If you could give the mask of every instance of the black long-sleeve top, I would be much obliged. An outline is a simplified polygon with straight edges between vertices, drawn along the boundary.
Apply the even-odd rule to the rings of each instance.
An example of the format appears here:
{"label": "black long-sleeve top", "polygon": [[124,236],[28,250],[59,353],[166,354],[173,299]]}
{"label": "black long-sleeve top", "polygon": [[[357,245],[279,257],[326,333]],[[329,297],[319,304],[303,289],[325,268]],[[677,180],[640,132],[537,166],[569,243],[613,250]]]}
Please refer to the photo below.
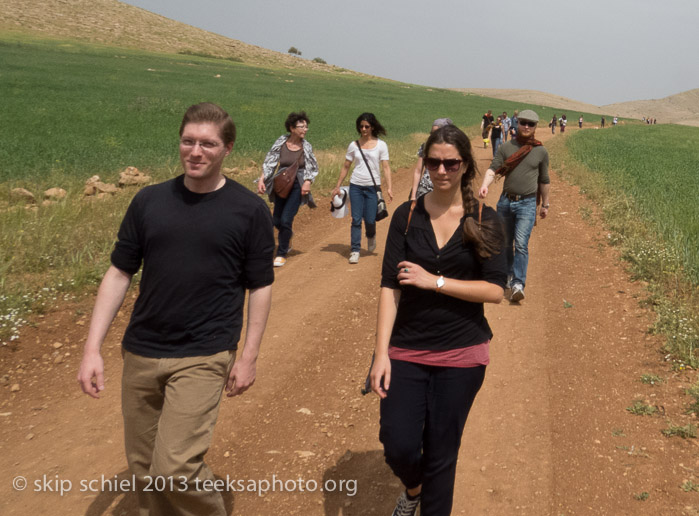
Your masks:
{"label": "black long-sleeve top", "polygon": [[[476,303],[412,286],[401,286],[397,279],[398,263],[405,260],[418,264],[430,273],[458,280],[483,280],[505,288],[507,273],[504,245],[500,253],[483,260],[479,258],[472,244],[463,244],[461,224],[446,244],[439,250],[429,215],[424,207],[424,196],[417,200],[408,231],[405,235],[410,205],[408,201],[397,209],[392,218],[387,239],[382,269],[381,286],[401,290],[401,295],[390,341],[391,346],[409,349],[441,351],[480,344],[492,338],[492,332],[484,315],[483,303]],[[492,208],[484,207],[481,218],[485,221],[499,216]],[[476,212],[466,216],[478,216]]]}

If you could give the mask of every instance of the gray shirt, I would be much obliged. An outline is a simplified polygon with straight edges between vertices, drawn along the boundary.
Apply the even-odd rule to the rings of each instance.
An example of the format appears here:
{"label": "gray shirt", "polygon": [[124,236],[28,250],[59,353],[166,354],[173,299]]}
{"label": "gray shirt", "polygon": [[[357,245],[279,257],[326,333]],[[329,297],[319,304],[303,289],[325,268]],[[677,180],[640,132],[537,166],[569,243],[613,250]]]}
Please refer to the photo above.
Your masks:
{"label": "gray shirt", "polygon": [[[538,192],[538,184],[549,184],[550,180],[548,171],[549,159],[548,153],[544,146],[538,146],[533,148],[520,164],[505,177],[505,181],[503,187],[503,192],[516,195],[527,195]],[[511,140],[499,146],[489,168],[495,171],[503,165],[506,159],[519,150],[522,146],[515,140]]]}

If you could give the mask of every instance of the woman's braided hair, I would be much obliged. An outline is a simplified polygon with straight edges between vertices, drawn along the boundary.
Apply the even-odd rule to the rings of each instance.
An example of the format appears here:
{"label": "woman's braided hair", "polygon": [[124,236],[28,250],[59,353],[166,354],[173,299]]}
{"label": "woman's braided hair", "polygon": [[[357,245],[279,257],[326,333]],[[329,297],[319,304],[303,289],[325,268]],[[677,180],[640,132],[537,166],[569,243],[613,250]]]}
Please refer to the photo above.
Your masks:
{"label": "woman's braided hair", "polygon": [[500,221],[498,217],[491,217],[479,223],[479,204],[474,195],[471,186],[471,182],[475,177],[477,169],[472,153],[470,141],[464,132],[454,125],[448,125],[431,133],[425,145],[424,156],[429,156],[430,147],[435,144],[446,144],[453,145],[457,150],[466,168],[461,179],[461,193],[464,212],[466,216],[464,222],[462,230],[462,237],[464,242],[473,244],[476,252],[481,259],[486,259],[495,254],[499,253],[503,246],[504,234]]}

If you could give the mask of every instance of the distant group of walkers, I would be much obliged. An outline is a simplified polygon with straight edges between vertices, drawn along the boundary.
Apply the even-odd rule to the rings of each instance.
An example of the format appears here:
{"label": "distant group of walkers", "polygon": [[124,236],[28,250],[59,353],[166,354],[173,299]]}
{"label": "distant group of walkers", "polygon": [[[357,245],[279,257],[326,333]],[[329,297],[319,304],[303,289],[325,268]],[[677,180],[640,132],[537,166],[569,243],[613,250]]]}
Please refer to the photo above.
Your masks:
{"label": "distant group of walkers", "polygon": [[[127,461],[136,479],[140,515],[226,515],[221,492],[195,487],[215,477],[205,462],[224,389],[228,396],[241,395],[255,383],[257,358],[271,305],[274,268],[284,266],[291,246],[294,218],[301,204],[316,205],[310,191],[320,169],[306,136],[311,120],[303,111],[288,114],[285,133],[276,140],[265,158],[256,188],[273,202],[272,213],[260,197],[222,174],[223,159],[233,150],[237,130],[229,114],[214,103],[191,105],[180,124],[179,152],[183,173],[174,179],[142,189],[134,198],[122,222],[109,267],[99,289],[77,379],[83,391],[96,399],[104,389],[104,366],[100,350],[112,322],[120,308],[133,275],[143,267],[139,294],[123,339],[122,407]],[[451,514],[458,454],[466,418],[484,379],[492,333],[484,314],[484,303],[500,303],[508,287],[512,303],[523,300],[528,260],[527,244],[537,215],[547,217],[549,206],[548,152],[534,136],[540,117],[526,109],[509,120],[505,112],[499,121],[501,144],[494,145],[494,157],[477,193],[471,187],[477,169],[468,137],[448,118],[435,119],[426,142],[419,148],[410,200],[398,207],[391,218],[381,270],[375,353],[369,379],[371,390],[380,397],[380,438],[388,465],[404,485],[393,514],[433,516]],[[363,223],[369,252],[376,250],[376,214],[382,210],[382,170],[388,203],[393,199],[388,147],[379,137],[387,132],[373,113],[362,113],[355,121],[358,138],[350,143],[332,197],[342,195],[343,183],[350,170],[349,193],[352,213],[350,263],[358,263]],[[480,202],[495,178],[505,178],[496,211]],[[243,350],[236,359],[247,294],[247,323]],[[164,479],[165,489],[144,489],[152,478]],[[276,252],[273,227],[278,230]]]}
{"label": "distant group of walkers", "polygon": [[508,141],[508,138],[513,138],[517,135],[518,127],[518,111],[515,110],[512,117],[508,117],[507,112],[503,111],[503,113],[495,118],[492,114],[492,110],[488,110],[483,116],[481,125],[484,148],[491,144],[494,157],[501,143]]}

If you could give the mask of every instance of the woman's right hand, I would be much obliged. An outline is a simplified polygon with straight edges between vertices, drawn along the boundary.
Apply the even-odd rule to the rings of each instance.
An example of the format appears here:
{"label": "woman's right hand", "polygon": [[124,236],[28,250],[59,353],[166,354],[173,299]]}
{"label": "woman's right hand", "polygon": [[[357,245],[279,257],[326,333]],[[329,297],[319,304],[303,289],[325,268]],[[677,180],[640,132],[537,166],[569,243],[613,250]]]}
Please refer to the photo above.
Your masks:
{"label": "woman's right hand", "polygon": [[375,356],[373,365],[370,374],[372,392],[373,391],[382,399],[386,398],[387,396],[390,385],[391,373],[391,364],[387,353]]}
{"label": "woman's right hand", "polygon": [[265,194],[266,192],[266,188],[264,180],[264,176],[263,176],[259,178],[257,185],[257,190],[258,194]]}
{"label": "woman's right hand", "polygon": [[339,186],[333,189],[331,193],[331,198],[334,198],[335,196],[340,194],[341,190]]}

